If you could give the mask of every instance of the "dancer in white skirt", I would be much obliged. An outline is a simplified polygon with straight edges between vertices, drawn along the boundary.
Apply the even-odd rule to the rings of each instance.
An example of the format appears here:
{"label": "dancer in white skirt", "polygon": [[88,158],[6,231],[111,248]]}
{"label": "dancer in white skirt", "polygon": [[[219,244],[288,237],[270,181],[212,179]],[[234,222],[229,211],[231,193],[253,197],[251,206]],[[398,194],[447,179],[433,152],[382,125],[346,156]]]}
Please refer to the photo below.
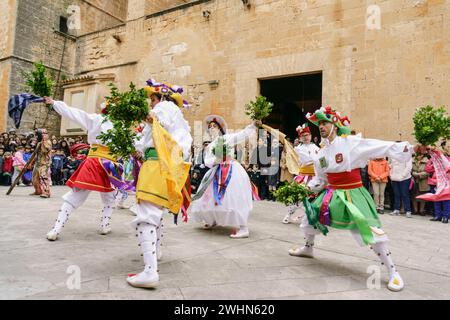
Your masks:
{"label": "dancer in white skirt", "polygon": [[222,117],[215,115],[210,115],[205,121],[207,125],[209,133],[213,141],[208,146],[205,153],[205,163],[210,169],[205,175],[193,200],[191,207],[191,216],[195,222],[204,223],[204,229],[209,229],[217,225],[222,226],[230,226],[239,228],[238,232],[231,234],[230,238],[249,238],[248,220],[250,212],[253,208],[252,189],[250,180],[248,175],[244,168],[229,154],[221,158],[217,158],[212,151],[221,137],[224,142],[230,149],[248,139],[252,134],[256,132],[257,127],[261,125],[261,121],[256,121],[239,132],[231,134],[226,134],[226,123]]}

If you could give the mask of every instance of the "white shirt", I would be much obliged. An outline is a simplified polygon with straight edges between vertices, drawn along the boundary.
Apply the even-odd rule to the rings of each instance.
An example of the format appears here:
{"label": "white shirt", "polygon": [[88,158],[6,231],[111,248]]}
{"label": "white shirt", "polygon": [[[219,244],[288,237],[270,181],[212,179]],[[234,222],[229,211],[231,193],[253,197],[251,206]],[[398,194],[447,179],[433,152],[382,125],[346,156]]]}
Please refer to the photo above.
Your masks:
{"label": "white shirt", "polygon": [[320,191],[328,184],[327,173],[332,173],[349,172],[354,169],[358,168],[362,168],[366,166],[368,160],[372,159],[388,157],[403,162],[411,161],[412,158],[413,148],[408,142],[402,142],[398,143],[389,141],[385,141],[373,139],[365,139],[358,136],[349,136],[345,137],[336,137],[332,143],[325,139],[323,146],[315,157],[308,157],[305,153],[301,153],[302,161],[311,160],[314,162],[315,176],[308,184],[311,189],[316,192]]}
{"label": "white shirt", "polygon": [[104,122],[105,118],[99,114],[90,114],[84,111],[77,108],[70,107],[62,101],[56,101],[53,105],[54,110],[63,117],[67,118],[81,126],[83,129],[87,130],[88,136],[88,143],[92,145],[93,144],[103,145],[102,141],[96,138],[99,134],[113,128],[112,122],[108,121]]}
{"label": "white shirt", "polygon": [[408,179],[412,177],[412,158],[408,161],[398,161],[395,159],[390,159],[389,163],[390,167],[390,177],[392,181],[403,181]]}
{"label": "white shirt", "polygon": [[[313,161],[311,160],[306,162],[302,162],[302,154],[308,155],[312,160],[317,155],[320,148],[315,145],[314,143],[309,143],[311,144],[301,144],[294,148],[297,154],[302,165],[303,166],[309,165],[313,163]],[[303,160],[307,160],[304,157]]]}
{"label": "white shirt", "polygon": [[[187,121],[185,120],[181,111],[173,102],[166,101],[162,101],[155,106],[152,110],[156,115],[159,122],[177,143],[183,151],[183,157],[185,160],[189,159],[193,140],[190,132],[191,130]],[[149,148],[154,147],[152,136],[152,124],[146,123],[141,135],[141,139],[135,142],[135,146],[137,150],[143,153]]]}

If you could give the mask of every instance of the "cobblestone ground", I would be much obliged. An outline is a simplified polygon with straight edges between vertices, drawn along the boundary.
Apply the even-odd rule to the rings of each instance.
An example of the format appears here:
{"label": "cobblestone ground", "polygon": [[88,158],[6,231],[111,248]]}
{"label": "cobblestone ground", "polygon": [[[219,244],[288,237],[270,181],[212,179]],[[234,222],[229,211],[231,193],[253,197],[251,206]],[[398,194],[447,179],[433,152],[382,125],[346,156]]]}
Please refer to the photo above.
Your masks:
{"label": "cobblestone ground", "polygon": [[[163,249],[163,259],[160,264],[160,287],[156,290],[135,289],[125,282],[126,274],[140,272],[143,266],[135,235],[128,223],[134,218],[129,210],[115,210],[112,220],[113,233],[103,237],[97,233],[102,205],[98,194],[91,194],[84,206],[74,213],[58,241],[50,242],[44,237],[54,221],[61,202],[61,197],[68,189],[64,187],[53,187],[53,197],[49,199],[28,196],[32,188],[16,188],[10,196],[5,196],[7,188],[0,187],[0,299],[442,299],[450,299],[450,225],[428,221],[429,217],[394,217],[387,214],[381,216],[382,223],[391,240],[390,246],[395,261],[406,283],[405,290],[397,294],[386,290],[387,272],[381,267],[381,284],[379,289],[369,289],[367,267],[380,266],[374,254],[366,247],[359,247],[349,232],[332,230],[328,236],[317,238],[314,259],[291,257],[286,253],[291,246],[304,241],[297,224],[281,224],[286,209],[282,205],[265,201],[256,203],[250,219],[250,239],[229,239],[230,229],[219,227],[206,231],[193,223],[174,225],[171,216],[165,216],[165,233]],[[69,289],[67,284],[73,275],[70,266],[76,266],[81,272],[81,289]]]}

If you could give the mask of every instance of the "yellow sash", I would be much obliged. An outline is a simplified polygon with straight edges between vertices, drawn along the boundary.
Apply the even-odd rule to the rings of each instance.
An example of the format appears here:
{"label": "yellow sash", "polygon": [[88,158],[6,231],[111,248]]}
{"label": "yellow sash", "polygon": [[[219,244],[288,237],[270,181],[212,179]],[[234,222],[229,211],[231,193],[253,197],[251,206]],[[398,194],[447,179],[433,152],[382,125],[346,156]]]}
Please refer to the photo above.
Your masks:
{"label": "yellow sash", "polygon": [[302,175],[314,176],[315,174],[314,169],[314,165],[310,164],[312,165],[308,165],[300,167],[300,169],[299,173]]}
{"label": "yellow sash", "polygon": [[184,161],[181,148],[165,129],[154,118],[152,129],[152,134],[153,140],[158,157],[157,160],[152,159],[145,162],[141,169],[136,190],[136,196],[138,200],[143,200],[151,202],[169,209],[172,213],[178,213],[181,208],[183,201],[182,190],[188,177],[191,163]]}
{"label": "yellow sash", "polygon": [[102,158],[115,162],[117,162],[117,158],[111,153],[110,149],[106,146],[95,144],[93,144],[90,149],[88,155],[88,157],[97,157]]}

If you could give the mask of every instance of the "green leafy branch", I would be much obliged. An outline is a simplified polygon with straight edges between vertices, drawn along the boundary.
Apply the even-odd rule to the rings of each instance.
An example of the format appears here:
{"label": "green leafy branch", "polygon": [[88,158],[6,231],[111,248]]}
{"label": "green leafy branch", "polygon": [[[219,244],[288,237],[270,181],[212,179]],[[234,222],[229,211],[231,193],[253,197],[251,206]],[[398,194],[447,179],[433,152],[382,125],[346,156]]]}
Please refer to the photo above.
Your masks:
{"label": "green leafy branch", "polygon": [[442,106],[436,109],[429,105],[418,108],[413,118],[414,126],[414,134],[417,141],[421,144],[425,146],[434,146],[438,142],[440,138],[450,139],[450,117],[446,113],[444,106]]}
{"label": "green leafy branch", "polygon": [[269,102],[266,97],[262,96],[257,96],[255,101],[251,101],[247,104],[245,106],[246,115],[250,117],[253,120],[262,120],[267,117],[269,116],[272,111],[273,107],[273,103]]}
{"label": "green leafy branch", "polygon": [[131,155],[135,152],[134,142],[138,135],[132,129],[137,125],[143,121],[147,117],[149,110],[147,100],[147,96],[144,89],[137,89],[133,83],[130,83],[130,90],[125,92],[121,93],[114,84],[110,84],[111,89],[110,96],[106,97],[107,105],[106,110],[104,115],[105,121],[108,120],[113,124],[113,128],[100,134],[97,138],[101,140],[111,151],[115,155],[119,157],[127,157]]}
{"label": "green leafy branch", "polygon": [[48,96],[52,96],[52,92],[55,84],[55,82],[52,78],[48,73],[46,68],[41,62],[37,62],[33,64],[34,68],[32,71],[23,73],[26,81],[25,83],[29,90],[34,94],[41,97]]}
{"label": "green leafy branch", "polygon": [[302,202],[305,198],[309,197],[312,193],[305,185],[294,182],[289,183],[282,186],[272,193],[277,201],[286,205],[287,206],[293,205],[297,205]]}
{"label": "green leafy branch", "polygon": [[216,158],[221,159],[225,159],[227,155],[231,155],[231,150],[229,146],[227,145],[225,140],[223,137],[219,137],[217,140],[216,144],[213,146],[212,151],[213,154]]}

